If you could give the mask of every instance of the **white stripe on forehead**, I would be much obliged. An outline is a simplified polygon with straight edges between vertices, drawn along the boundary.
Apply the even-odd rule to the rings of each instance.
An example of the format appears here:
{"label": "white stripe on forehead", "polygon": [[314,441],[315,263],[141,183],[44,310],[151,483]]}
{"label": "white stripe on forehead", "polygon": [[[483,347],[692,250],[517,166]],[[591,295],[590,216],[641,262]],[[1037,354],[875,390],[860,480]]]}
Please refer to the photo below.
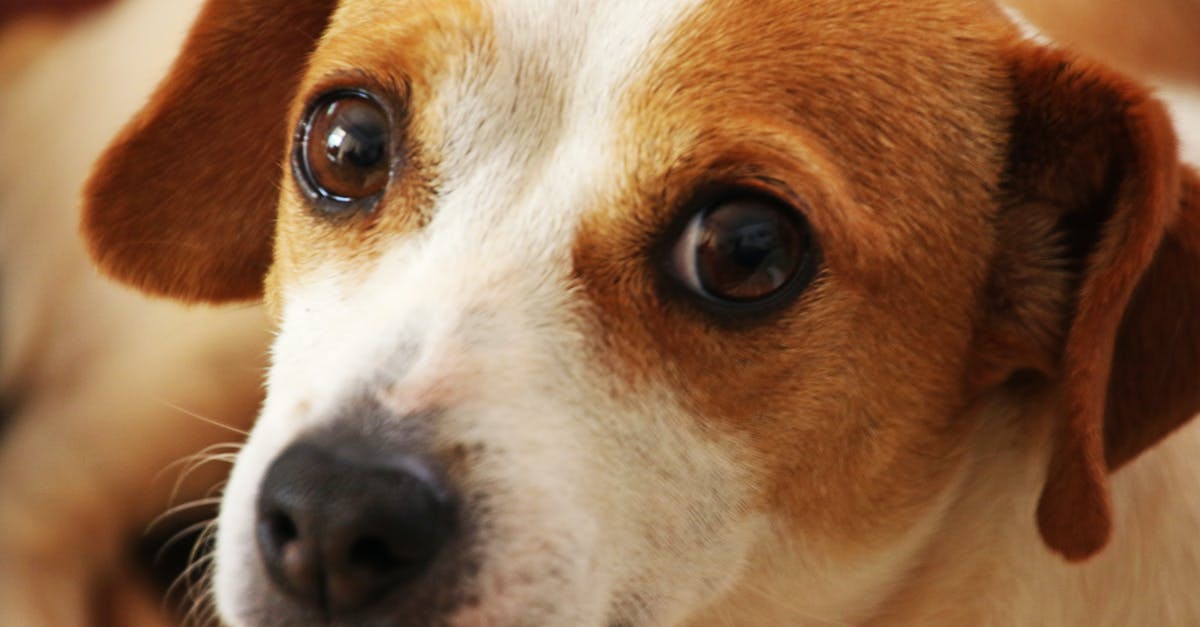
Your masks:
{"label": "white stripe on forehead", "polygon": [[466,71],[437,87],[438,109],[444,114],[446,144],[440,147],[440,172],[447,197],[442,208],[453,212],[461,194],[487,193],[488,217],[496,217],[524,207],[541,213],[541,218],[567,218],[570,209],[578,210],[587,193],[612,181],[614,158],[610,150],[616,139],[623,93],[646,72],[655,55],[671,37],[675,28],[700,0],[492,0],[486,5],[493,20],[494,48],[469,61]]}

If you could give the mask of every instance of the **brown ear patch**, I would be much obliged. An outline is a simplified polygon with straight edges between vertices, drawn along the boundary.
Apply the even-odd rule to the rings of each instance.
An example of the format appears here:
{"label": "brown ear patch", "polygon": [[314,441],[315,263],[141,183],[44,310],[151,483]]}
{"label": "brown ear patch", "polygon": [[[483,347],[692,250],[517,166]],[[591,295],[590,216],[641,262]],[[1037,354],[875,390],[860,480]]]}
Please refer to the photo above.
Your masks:
{"label": "brown ear patch", "polygon": [[191,301],[221,301],[259,297],[270,262],[281,163],[287,139],[286,115],[310,53],[337,3],[333,0],[210,0],[202,11],[168,77],[141,112],[121,132],[98,163],[84,191],[83,230],[93,256],[107,273],[146,291]]}
{"label": "brown ear patch", "polygon": [[1109,468],[1116,469],[1159,441],[1200,411],[1200,178],[1194,170],[1184,169],[1180,210],[1158,249],[1154,259],[1135,290],[1120,329],[1113,366],[1105,425],[1106,460]]}
{"label": "brown ear patch", "polygon": [[1062,248],[1077,267],[1075,298],[1058,364],[1065,419],[1059,429],[1037,515],[1041,533],[1050,546],[1071,560],[1084,559],[1104,547],[1111,532],[1111,504],[1107,487],[1109,470],[1132,458],[1189,418],[1200,406],[1200,396],[1190,384],[1200,372],[1200,318],[1196,318],[1200,281],[1193,206],[1180,200],[1183,193],[1173,131],[1164,109],[1143,88],[1107,70],[1068,58],[1060,52],[1025,44],[1016,48],[1012,63],[1017,106],[1009,183],[1018,205],[1051,207],[1063,233]]}

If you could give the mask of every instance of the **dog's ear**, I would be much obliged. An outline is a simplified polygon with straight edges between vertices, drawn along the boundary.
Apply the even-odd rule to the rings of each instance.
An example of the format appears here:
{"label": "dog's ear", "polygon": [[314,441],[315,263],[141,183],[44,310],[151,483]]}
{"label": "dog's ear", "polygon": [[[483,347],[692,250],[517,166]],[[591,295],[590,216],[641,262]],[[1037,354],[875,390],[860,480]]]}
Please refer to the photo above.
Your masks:
{"label": "dog's ear", "polygon": [[285,128],[287,113],[310,54],[324,30],[337,0],[208,0],[167,77],[137,116],[122,130],[98,162],[84,190],[83,232],[92,254],[104,271],[145,291],[191,301],[216,302],[262,296],[262,280],[270,264],[278,185],[288,132]]}
{"label": "dog's ear", "polygon": [[1038,528],[1049,546],[1070,560],[1081,560],[1104,548],[1113,527],[1107,475],[1200,412],[1200,184],[1195,173],[1179,164],[1175,137],[1165,110],[1141,86],[1103,68],[1071,58],[1060,52],[1025,43],[1014,48],[1010,58],[1016,107],[1005,192],[1008,201],[1000,219],[1001,250],[993,283],[993,304],[1021,322],[986,340],[991,354],[1026,355],[1025,365],[1045,372],[1055,384],[1062,414],[1037,511]]}

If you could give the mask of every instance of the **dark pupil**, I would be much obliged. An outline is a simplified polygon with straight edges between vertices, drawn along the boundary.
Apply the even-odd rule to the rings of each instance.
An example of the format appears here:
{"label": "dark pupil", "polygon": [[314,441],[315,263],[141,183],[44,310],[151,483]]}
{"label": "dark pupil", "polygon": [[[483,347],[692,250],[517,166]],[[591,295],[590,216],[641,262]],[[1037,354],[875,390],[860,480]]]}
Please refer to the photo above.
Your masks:
{"label": "dark pupil", "polygon": [[759,202],[741,201],[717,206],[704,219],[702,234],[697,251],[697,267],[702,285],[711,295],[728,300],[745,301],[761,299],[781,288],[795,274],[802,259],[803,243],[797,227],[781,210]]}
{"label": "dark pupil", "polygon": [[365,170],[377,165],[383,156],[386,145],[385,129],[377,115],[361,107],[334,104],[331,108],[337,109],[333,114],[335,123],[326,139],[326,155],[333,167]]}
{"label": "dark pupil", "polygon": [[371,100],[358,96],[346,96],[331,102],[317,110],[310,125],[307,160],[314,185],[325,196],[341,199],[355,200],[378,194],[387,184],[389,172],[388,148],[389,144],[389,130],[386,116]]}

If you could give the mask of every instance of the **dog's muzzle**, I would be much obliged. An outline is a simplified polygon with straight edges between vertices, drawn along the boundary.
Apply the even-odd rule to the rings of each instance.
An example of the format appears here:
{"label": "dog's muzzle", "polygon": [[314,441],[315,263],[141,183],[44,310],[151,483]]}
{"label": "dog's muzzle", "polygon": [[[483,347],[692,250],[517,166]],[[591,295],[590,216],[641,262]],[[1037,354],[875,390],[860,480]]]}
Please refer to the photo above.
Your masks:
{"label": "dog's muzzle", "polygon": [[419,582],[442,552],[456,525],[456,500],[434,464],[418,455],[390,452],[362,437],[307,437],[286,448],[269,467],[260,486],[257,508],[257,541],[263,563],[275,586],[305,614],[321,616],[328,620],[373,613],[377,606],[418,601],[403,597],[421,594]]}

